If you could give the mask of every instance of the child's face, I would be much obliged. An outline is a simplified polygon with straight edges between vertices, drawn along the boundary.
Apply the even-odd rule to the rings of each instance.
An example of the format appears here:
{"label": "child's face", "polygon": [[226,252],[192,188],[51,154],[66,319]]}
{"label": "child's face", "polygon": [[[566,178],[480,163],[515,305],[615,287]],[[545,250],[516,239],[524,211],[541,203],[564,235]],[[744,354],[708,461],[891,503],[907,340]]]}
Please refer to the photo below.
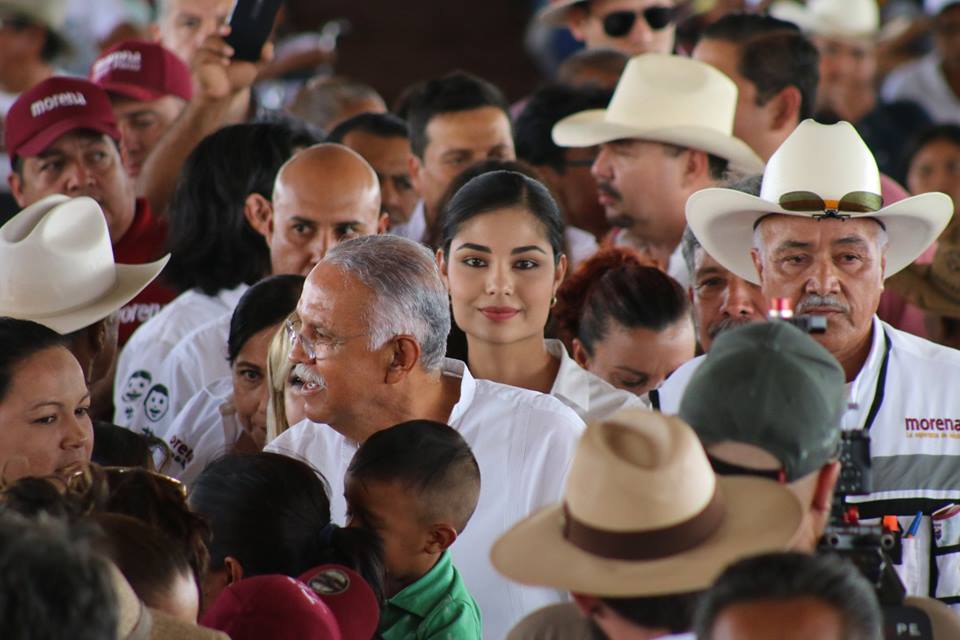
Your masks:
{"label": "child's face", "polygon": [[406,487],[396,482],[362,482],[355,480],[348,474],[345,480],[345,496],[348,509],[347,526],[364,528],[376,532],[382,540],[384,548],[384,562],[389,581],[398,590],[422,577],[433,565],[439,552],[433,553],[429,550],[432,528],[421,519],[421,509],[415,494]]}

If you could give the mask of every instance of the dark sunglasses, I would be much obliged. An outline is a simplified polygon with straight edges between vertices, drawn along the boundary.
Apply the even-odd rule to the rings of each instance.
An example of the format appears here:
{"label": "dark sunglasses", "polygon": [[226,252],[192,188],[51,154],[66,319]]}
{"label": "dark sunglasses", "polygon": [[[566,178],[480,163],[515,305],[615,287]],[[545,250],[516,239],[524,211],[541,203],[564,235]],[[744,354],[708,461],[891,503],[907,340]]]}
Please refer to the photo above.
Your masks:
{"label": "dark sunglasses", "polygon": [[623,37],[629,34],[635,25],[638,15],[642,15],[652,30],[660,30],[665,28],[674,20],[675,8],[666,6],[652,6],[640,12],[625,10],[612,12],[602,17],[603,29],[607,36],[615,38]]}
{"label": "dark sunglasses", "polygon": [[789,211],[804,212],[825,212],[821,215],[813,217],[843,217],[840,212],[851,213],[866,213],[875,212],[883,207],[883,199],[881,195],[864,191],[856,191],[848,193],[838,200],[825,200],[815,193],[808,191],[792,191],[780,196],[779,203],[782,208]]}

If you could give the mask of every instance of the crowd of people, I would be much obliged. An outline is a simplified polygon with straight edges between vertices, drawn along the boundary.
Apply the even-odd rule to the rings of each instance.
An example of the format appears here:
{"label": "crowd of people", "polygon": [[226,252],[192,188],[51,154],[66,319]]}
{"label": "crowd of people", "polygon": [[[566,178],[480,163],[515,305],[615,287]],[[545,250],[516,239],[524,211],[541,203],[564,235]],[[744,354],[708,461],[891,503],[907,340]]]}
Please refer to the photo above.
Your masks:
{"label": "crowd of people", "polygon": [[[960,316],[960,2],[947,0],[716,0],[551,0],[535,4],[529,29],[540,59],[559,58],[551,77],[511,104],[496,85],[463,69],[416,81],[391,104],[358,79],[330,75],[330,43],[306,51],[268,40],[258,61],[238,60],[227,41],[232,0],[111,0],[91,14],[113,16],[93,39],[65,25],[77,11],[68,0],[0,0],[0,99],[6,192],[0,195],[0,637],[26,640],[185,638],[548,640],[960,638]],[[276,108],[263,103],[263,86],[279,77],[298,88]],[[65,71],[94,47],[83,74]]]}

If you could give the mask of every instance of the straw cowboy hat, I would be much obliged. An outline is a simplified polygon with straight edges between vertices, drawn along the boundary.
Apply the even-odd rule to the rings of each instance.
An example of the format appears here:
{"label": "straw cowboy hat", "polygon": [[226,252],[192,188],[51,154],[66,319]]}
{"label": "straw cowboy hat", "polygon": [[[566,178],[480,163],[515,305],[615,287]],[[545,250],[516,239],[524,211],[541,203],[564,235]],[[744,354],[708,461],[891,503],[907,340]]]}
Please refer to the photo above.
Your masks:
{"label": "straw cowboy hat", "polygon": [[879,173],[873,155],[851,124],[843,121],[829,126],[805,119],[784,142],[771,157],[764,172],[759,198],[728,188],[708,188],[696,192],[688,198],[686,206],[687,223],[706,251],[728,269],[740,277],[754,283],[760,282],[751,257],[754,229],[762,218],[772,213],[812,218],[869,218],[877,220],[885,227],[889,241],[886,256],[885,278],[908,266],[935,241],[948,222],[953,212],[952,200],[946,194],[933,192],[919,195],[882,207]]}
{"label": "straw cowboy hat", "polygon": [[681,56],[651,53],[634,57],[627,64],[607,109],[593,109],[574,114],[559,121],[553,128],[553,140],[561,147],[586,147],[621,139],[637,139],[672,144],[704,151],[728,160],[734,169],[749,173],[762,171],[763,162],[749,146],[732,134],[737,101],[737,87],[727,76],[710,65]]}
{"label": "straw cowboy hat", "polygon": [[137,265],[115,264],[107,226],[103,213],[96,201],[88,197],[69,198],[62,195],[51,195],[24,209],[0,228],[0,315],[30,320],[43,324],[62,334],[67,334],[95,323],[128,303],[157,276],[169,259],[169,255],[152,263]]}
{"label": "straw cowboy hat", "polygon": [[772,16],[797,24],[805,32],[829,37],[867,39],[878,37],[880,25],[879,12],[876,0],[809,0],[806,5],[790,0],[773,3],[769,11]]}
{"label": "straw cowboy hat", "polygon": [[563,503],[544,509],[515,525],[496,542],[491,552],[492,563],[503,575],[523,584],[548,586],[584,594],[612,597],[631,597],[676,594],[704,589],[731,562],[743,556],[787,548],[799,528],[803,509],[789,489],[768,479],[740,476],[716,477],[694,430],[677,418],[643,410],[628,410],[587,427],[577,448],[567,482]]}
{"label": "straw cowboy hat", "polygon": [[901,294],[910,302],[924,310],[946,317],[960,318],[960,245],[941,239],[931,264],[913,264],[889,279],[885,285]]}

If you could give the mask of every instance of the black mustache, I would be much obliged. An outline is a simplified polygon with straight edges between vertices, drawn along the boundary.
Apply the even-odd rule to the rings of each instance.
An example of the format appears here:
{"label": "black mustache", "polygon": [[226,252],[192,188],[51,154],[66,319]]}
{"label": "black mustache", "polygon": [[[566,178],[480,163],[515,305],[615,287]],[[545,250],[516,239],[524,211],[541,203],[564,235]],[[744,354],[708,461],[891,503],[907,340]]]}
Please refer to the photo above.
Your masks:
{"label": "black mustache", "polygon": [[607,182],[598,182],[597,187],[598,191],[605,193],[605,194],[618,200],[622,200],[622,194],[614,188]]}
{"label": "black mustache", "polygon": [[735,328],[753,322],[753,320],[739,316],[728,316],[708,326],[707,331],[708,336],[712,339],[716,338],[717,335],[729,329]]}

